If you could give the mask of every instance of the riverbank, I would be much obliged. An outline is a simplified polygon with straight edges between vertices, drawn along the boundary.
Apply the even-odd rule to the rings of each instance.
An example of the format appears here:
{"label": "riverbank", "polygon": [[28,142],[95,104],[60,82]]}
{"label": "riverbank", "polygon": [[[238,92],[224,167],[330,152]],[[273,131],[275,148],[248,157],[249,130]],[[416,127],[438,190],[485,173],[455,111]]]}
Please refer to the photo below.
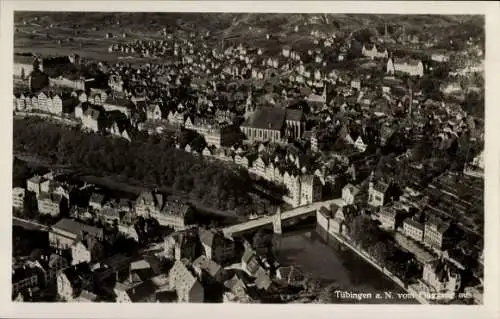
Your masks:
{"label": "riverbank", "polygon": [[417,292],[410,289],[398,278],[386,269],[377,264],[371,256],[366,252],[350,243],[339,235],[331,232],[327,232],[318,227],[316,231],[320,233],[324,231],[324,234],[320,234],[320,238],[328,244],[330,241],[330,239],[334,239],[339,243],[343,245],[367,262],[381,273],[387,278],[397,285],[406,292],[405,298],[409,298],[410,296],[421,304],[430,304],[429,301],[424,298]]}
{"label": "riverbank", "polygon": [[[276,248],[276,256],[281,265],[286,266],[292,265],[299,268],[309,278],[320,283],[322,288],[335,287],[331,292],[329,303],[338,304],[419,304],[415,299],[402,298],[408,294],[401,288],[353,252],[339,243],[337,246],[327,243],[315,231],[313,226],[308,229],[289,232],[280,235]],[[392,294],[392,299],[386,298],[386,293]],[[378,295],[385,296],[381,299],[376,297]]]}

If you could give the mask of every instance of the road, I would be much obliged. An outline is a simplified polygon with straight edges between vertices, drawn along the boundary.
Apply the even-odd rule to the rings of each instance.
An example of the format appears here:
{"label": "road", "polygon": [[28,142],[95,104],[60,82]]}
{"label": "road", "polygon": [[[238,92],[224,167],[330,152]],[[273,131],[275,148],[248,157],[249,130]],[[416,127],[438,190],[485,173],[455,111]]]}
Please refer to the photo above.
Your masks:
{"label": "road", "polygon": [[28,229],[33,229],[37,230],[48,231],[49,227],[45,225],[40,224],[34,221],[24,219],[13,216],[13,226],[17,226],[22,227]]}
{"label": "road", "polygon": [[[345,204],[342,199],[339,198],[320,202],[316,202],[308,205],[298,207],[288,211],[282,212],[282,220],[297,216],[303,214],[320,209],[322,207],[329,207],[332,203],[340,206],[344,206]],[[235,233],[263,226],[264,225],[272,223],[273,217],[275,216],[266,216],[230,226],[223,229],[224,234],[231,236],[234,232]]]}

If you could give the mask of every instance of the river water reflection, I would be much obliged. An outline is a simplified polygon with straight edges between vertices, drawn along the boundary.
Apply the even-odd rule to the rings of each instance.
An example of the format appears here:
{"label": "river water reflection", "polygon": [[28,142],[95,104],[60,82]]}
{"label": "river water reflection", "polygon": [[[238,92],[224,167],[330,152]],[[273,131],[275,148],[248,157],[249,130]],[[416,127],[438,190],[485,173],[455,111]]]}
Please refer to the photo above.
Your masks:
{"label": "river water reflection", "polygon": [[383,295],[387,292],[392,294],[392,298],[387,297],[382,299],[365,298],[361,301],[352,297],[334,298],[343,303],[418,304],[414,299],[409,299],[404,290],[386,277],[379,271],[351,251],[338,245],[328,245],[318,236],[314,230],[304,230],[291,233],[285,233],[276,240],[276,253],[281,264],[300,266],[303,271],[314,279],[320,280],[324,285],[333,284],[339,287],[339,291],[355,294],[365,294],[370,293],[374,295],[378,293]]}

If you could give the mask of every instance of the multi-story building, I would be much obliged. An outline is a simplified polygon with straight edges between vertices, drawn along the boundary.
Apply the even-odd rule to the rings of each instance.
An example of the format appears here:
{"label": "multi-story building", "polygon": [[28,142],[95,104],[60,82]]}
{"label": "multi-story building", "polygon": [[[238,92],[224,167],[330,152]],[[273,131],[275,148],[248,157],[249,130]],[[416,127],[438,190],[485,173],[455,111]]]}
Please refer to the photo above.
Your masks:
{"label": "multi-story building", "polygon": [[186,266],[182,261],[176,261],[173,266],[169,272],[169,282],[172,288],[177,292],[178,302],[202,303],[204,300],[204,288],[194,275]]}
{"label": "multi-story building", "polygon": [[397,72],[405,73],[411,76],[415,76],[422,77],[424,74],[424,66],[422,60],[404,59],[397,59],[389,58],[386,69],[388,74],[393,74]]}
{"label": "multi-story building", "polygon": [[24,188],[16,187],[12,189],[12,205],[14,208],[21,209],[24,207],[24,203],[25,193],[26,192]]}
{"label": "multi-story building", "polygon": [[372,60],[377,59],[387,59],[388,57],[388,52],[386,48],[384,51],[378,51],[378,49],[376,45],[373,45],[370,49],[363,45],[362,50],[362,54],[363,56],[371,58]]}
{"label": "multi-story building", "polygon": [[454,299],[456,292],[461,288],[461,276],[454,266],[441,259],[437,259],[424,265],[423,274],[421,281],[422,286],[426,291],[423,292],[437,294],[438,299]]}
{"label": "multi-story building", "polygon": [[185,121],[184,125],[187,129],[195,131],[199,134],[204,137],[206,142],[208,146],[214,146],[218,148],[222,146],[230,146],[234,144],[240,140],[240,133],[236,127],[232,125],[220,124],[213,122],[196,118],[192,120],[189,116]]}
{"label": "multi-story building", "polygon": [[99,130],[99,121],[101,114],[99,110],[90,107],[85,111],[84,111],[81,118],[82,122],[82,127],[93,132],[98,132]]}
{"label": "multi-story building", "polygon": [[450,229],[450,223],[441,219],[437,217],[432,216],[427,219],[425,226],[425,232],[423,240],[424,245],[425,245],[439,251],[445,250],[449,246],[450,236],[449,237]]}
{"label": "multi-story building", "polygon": [[57,223],[51,227],[49,234],[49,241],[52,247],[62,249],[66,249],[70,248],[73,243],[80,237],[86,234],[100,241],[104,240],[104,233],[103,229],[88,225],[69,219],[64,218]]}
{"label": "multi-story building", "polygon": [[378,218],[381,223],[382,227],[390,230],[394,230],[396,227],[396,221],[397,211],[392,207],[383,207],[378,214]]}
{"label": "multi-story building", "polygon": [[234,257],[235,251],[235,245],[234,241],[224,237],[222,233],[218,231],[199,228],[199,238],[202,245],[205,256],[210,259],[220,264],[224,264],[226,261],[230,260]]}
{"label": "multi-story building", "polygon": [[24,266],[17,267],[12,270],[12,290],[14,294],[23,290],[36,287],[39,285],[39,278],[36,272],[33,267],[30,267],[26,265],[22,265]]}
{"label": "multi-story building", "polygon": [[359,188],[358,188],[351,184],[347,184],[347,185],[343,187],[342,192],[342,200],[347,204],[345,205],[350,205],[354,203],[355,201],[356,196],[359,192]]}
{"label": "multi-story building", "polygon": [[424,225],[418,221],[414,219],[410,218],[408,218],[404,220],[403,224],[403,228],[405,235],[419,242],[423,241],[424,237]]}
{"label": "multi-story building", "polygon": [[31,192],[34,192],[36,195],[38,197],[42,191],[42,183],[46,181],[47,179],[41,176],[37,175],[27,180],[27,190]]}
{"label": "multi-story building", "polygon": [[49,193],[41,192],[37,198],[38,204],[38,210],[40,214],[45,215],[49,215],[53,217],[58,217],[61,212],[61,206],[63,203],[63,197],[61,194]]}

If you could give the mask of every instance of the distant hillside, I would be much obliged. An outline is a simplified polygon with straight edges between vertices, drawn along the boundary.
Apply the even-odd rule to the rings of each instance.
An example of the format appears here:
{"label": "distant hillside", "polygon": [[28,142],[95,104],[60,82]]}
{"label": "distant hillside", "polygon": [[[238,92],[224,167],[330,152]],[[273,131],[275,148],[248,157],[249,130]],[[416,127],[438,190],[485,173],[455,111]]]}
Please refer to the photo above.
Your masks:
{"label": "distant hillside", "polygon": [[396,27],[405,26],[406,31],[421,30],[423,26],[432,26],[439,30],[452,26],[468,24],[478,27],[484,27],[484,18],[477,16],[436,15],[381,15],[367,14],[363,15],[355,14],[282,14],[224,13],[144,13],[140,12],[134,13],[90,12],[85,13],[79,12],[16,12],[15,17],[15,23],[20,25],[24,21],[36,21],[42,24],[51,24],[65,26],[76,26],[86,30],[98,26],[118,26],[127,28],[142,29],[154,27],[181,27],[187,30],[192,29],[204,29],[229,35],[236,34],[244,31],[248,32],[249,26],[265,29],[269,32],[292,30],[295,25],[301,26],[313,16],[317,17],[317,28],[327,28],[332,31],[340,30],[345,31],[350,31],[362,28],[374,28],[388,23]]}

